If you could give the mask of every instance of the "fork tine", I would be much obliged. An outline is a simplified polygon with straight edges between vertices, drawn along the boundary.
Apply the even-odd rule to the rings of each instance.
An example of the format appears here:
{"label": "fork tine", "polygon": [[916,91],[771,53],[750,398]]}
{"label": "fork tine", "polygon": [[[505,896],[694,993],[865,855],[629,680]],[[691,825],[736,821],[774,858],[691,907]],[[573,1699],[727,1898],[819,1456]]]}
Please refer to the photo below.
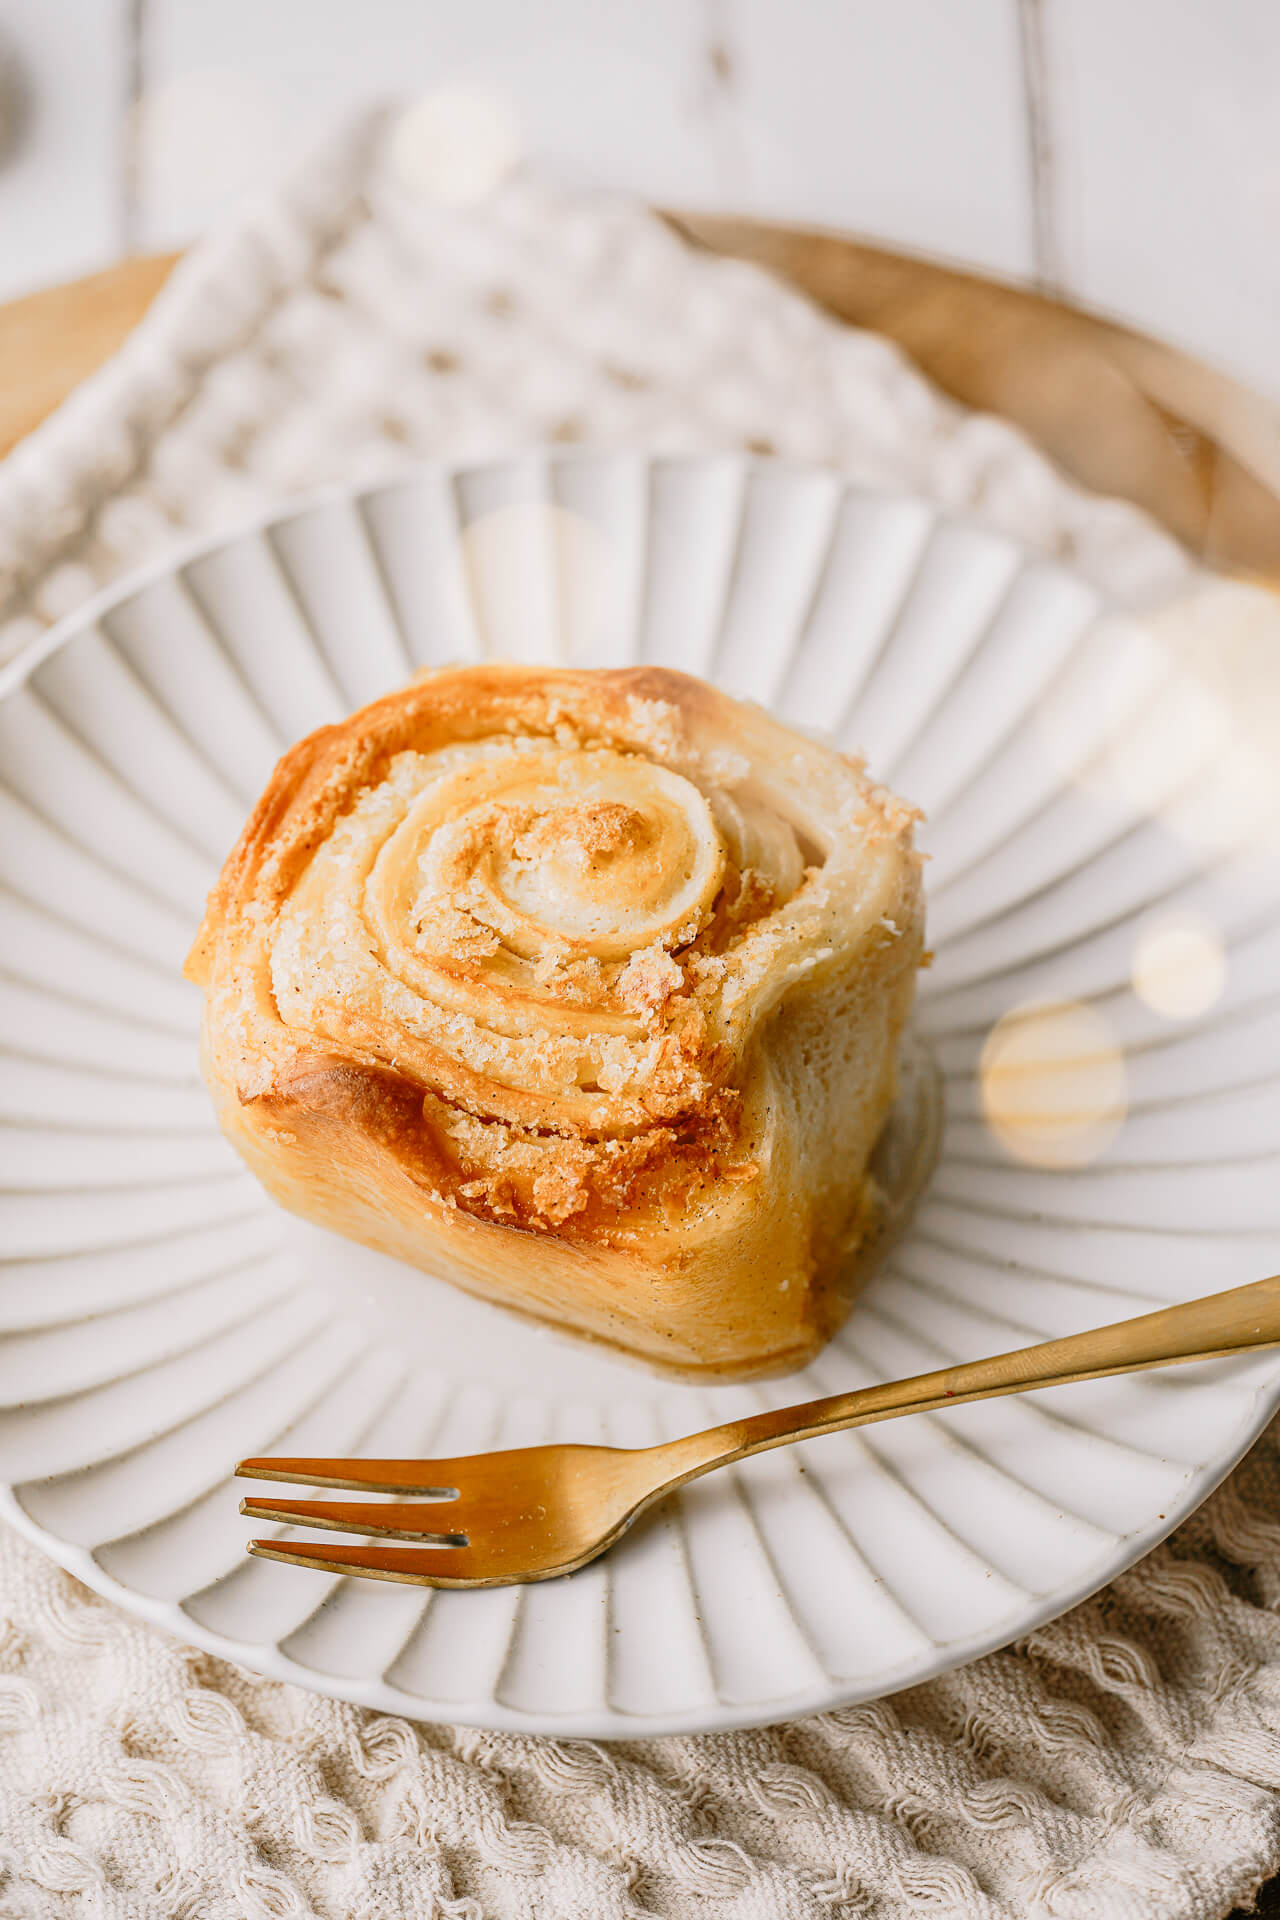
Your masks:
{"label": "fork tine", "polygon": [[452,1467],[457,1463],[404,1459],[365,1460],[344,1458],[252,1457],[236,1464],[236,1476],[290,1483],[332,1487],[337,1490],[362,1491],[373,1489],[423,1498],[456,1499],[459,1490],[447,1477],[438,1483],[431,1477],[433,1467]]}
{"label": "fork tine", "polygon": [[450,1502],[403,1504],[366,1501],[348,1503],[247,1498],[240,1502],[240,1512],[253,1519],[299,1526],[313,1526],[375,1537],[414,1540],[443,1540],[452,1545],[467,1545],[466,1533],[441,1522],[455,1515],[456,1505]]}
{"label": "fork tine", "polygon": [[434,1587],[474,1587],[510,1584],[510,1576],[487,1577],[474,1572],[474,1559],[467,1548],[453,1547],[383,1548],[353,1545],[254,1539],[248,1543],[248,1551],[257,1557],[324,1571]]}

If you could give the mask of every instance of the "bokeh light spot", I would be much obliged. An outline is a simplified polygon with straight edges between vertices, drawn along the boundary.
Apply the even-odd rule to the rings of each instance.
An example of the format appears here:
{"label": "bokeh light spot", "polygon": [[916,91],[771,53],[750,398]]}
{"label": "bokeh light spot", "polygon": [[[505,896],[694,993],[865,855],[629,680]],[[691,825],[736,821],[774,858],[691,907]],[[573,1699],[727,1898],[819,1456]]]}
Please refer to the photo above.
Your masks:
{"label": "bokeh light spot", "polygon": [[600,529],[582,514],[550,502],[533,500],[508,504],[479,515],[467,525],[462,538],[463,557],[474,611],[487,651],[492,657],[558,664],[581,664],[596,656],[600,641],[609,572],[609,544]]}
{"label": "bokeh light spot", "polygon": [[1216,926],[1198,914],[1182,912],[1167,914],[1149,923],[1138,935],[1132,958],[1132,983],[1135,994],[1152,1010],[1170,1020],[1191,1019],[1205,1012],[1219,1000],[1226,985],[1227,963],[1225,944]]}
{"label": "bokeh light spot", "polygon": [[1038,733],[1054,762],[1073,783],[1159,822],[1200,853],[1269,857],[1280,844],[1280,678],[1280,595],[1249,583],[1213,580],[1141,618],[1115,616],[1099,624],[1075,665],[1040,702],[1034,718]]}
{"label": "bokeh light spot", "polygon": [[481,89],[451,88],[432,92],[407,109],[396,124],[391,139],[391,159],[402,181],[418,196],[447,205],[469,205],[483,200],[499,186],[518,161],[521,149],[520,131],[511,110],[495,95]]}
{"label": "bokeh light spot", "polygon": [[1009,1155],[1034,1165],[1051,1168],[1081,1167],[1096,1159],[1114,1139],[1127,1114],[1127,1079],[1123,1055],[1106,1021],[1095,1009],[1075,1001],[1022,1004],[1005,1013],[988,1034],[979,1067],[983,1109],[988,1126]]}

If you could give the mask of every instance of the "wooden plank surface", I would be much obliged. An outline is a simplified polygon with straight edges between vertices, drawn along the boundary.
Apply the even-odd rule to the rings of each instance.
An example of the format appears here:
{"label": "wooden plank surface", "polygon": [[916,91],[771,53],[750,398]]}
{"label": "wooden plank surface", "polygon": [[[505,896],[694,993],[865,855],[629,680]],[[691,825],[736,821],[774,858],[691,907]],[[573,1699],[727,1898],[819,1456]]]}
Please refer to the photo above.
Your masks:
{"label": "wooden plank surface", "polygon": [[450,6],[412,0],[257,0],[148,0],[137,190],[140,244],[156,249],[181,245],[229,212],[243,192],[300,163],[348,117],[380,99],[411,101],[436,93],[480,94],[508,118],[521,154],[548,172],[598,188],[623,190],[647,200],[684,195],[700,204],[732,203],[732,183],[721,178],[715,129],[703,90],[704,8],[687,0],[645,0],[645,5],[593,0],[473,0]]}
{"label": "wooden plank surface", "polygon": [[[732,62],[726,104],[739,154],[737,177],[712,205],[746,210],[765,220],[826,224],[990,272],[1029,279],[1034,273],[1030,164],[1017,10],[1010,0],[860,0],[735,0],[723,9],[725,49]],[[682,201],[697,201],[687,186]]]}
{"label": "wooden plank surface", "polygon": [[571,180],[708,210],[746,210],[763,219],[822,222],[1066,293],[1067,298],[1158,333],[1249,381],[1280,404],[1280,250],[1271,243],[1280,209],[1280,117],[1274,105],[1280,26],[1276,0],[1219,0],[1210,8],[1159,0],[896,0],[652,0],[648,7],[601,7],[596,0],[471,0],[470,6],[425,8],[420,0],[217,0],[0,0],[0,299],[88,270],[123,251],[181,246],[371,101],[460,87],[494,94],[513,111],[524,155]]}
{"label": "wooden plank surface", "polygon": [[1072,0],[1044,6],[1048,86],[1047,114],[1053,146],[1056,217],[1064,278],[1073,298],[1159,332],[1188,351],[1224,365],[1280,401],[1280,130],[1276,83],[1280,72],[1280,7],[1272,0],[1213,0],[1213,4],[1172,4],[1167,0]]}
{"label": "wooden plank surface", "polygon": [[542,171],[645,199],[831,222],[1015,276],[1031,272],[1027,145],[1016,9],[1010,0],[772,0],[653,0],[630,6],[590,0],[469,0],[465,6],[425,6],[418,0],[219,0],[147,0],[144,56],[146,73],[138,170],[139,228],[144,246],[177,246],[230,206],[237,192],[299,160],[355,107],[388,95],[408,100],[442,89],[477,89],[502,102],[515,122],[522,150]]}
{"label": "wooden plank surface", "polygon": [[0,0],[0,300],[83,273],[113,260],[123,244],[122,168],[127,88],[127,0]]}

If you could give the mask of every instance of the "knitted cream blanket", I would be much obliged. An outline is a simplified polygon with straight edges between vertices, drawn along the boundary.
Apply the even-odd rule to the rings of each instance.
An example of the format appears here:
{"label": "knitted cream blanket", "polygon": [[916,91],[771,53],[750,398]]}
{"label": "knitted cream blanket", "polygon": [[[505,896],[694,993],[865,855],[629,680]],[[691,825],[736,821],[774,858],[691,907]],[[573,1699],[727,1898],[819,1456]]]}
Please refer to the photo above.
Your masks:
{"label": "knitted cream blanket", "polygon": [[[97,1600],[14,1535],[0,1535],[0,1920],[46,1915],[109,1920],[508,1920],[903,1920],[907,1917],[1216,1920],[1280,1864],[1280,1471],[1270,1435],[1188,1525],[1105,1593],[1007,1651],[891,1699],[756,1732],[608,1745],[407,1724],[249,1675],[181,1646]],[[1176,584],[1187,562],[1140,514],[1071,489],[1012,429],[948,404],[884,341],[842,328],[750,267],[694,255],[645,212],[518,181],[465,211],[416,202],[396,177],[379,119],[350,131],[293,183],[191,254],[122,353],[0,468],[0,651],[10,652],[107,581],[176,542],[328,481],[371,482],[428,455],[466,457],[561,439],[682,449],[737,446],[836,464],[858,479],[924,491],[1063,555],[1124,597]]]}

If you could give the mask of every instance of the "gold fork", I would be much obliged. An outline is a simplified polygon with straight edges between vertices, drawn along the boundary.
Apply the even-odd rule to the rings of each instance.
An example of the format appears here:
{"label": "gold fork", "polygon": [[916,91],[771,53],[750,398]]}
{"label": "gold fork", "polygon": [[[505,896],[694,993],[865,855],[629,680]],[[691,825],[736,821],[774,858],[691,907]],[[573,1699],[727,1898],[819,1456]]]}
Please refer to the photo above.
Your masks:
{"label": "gold fork", "polygon": [[239,1476],[403,1497],[393,1501],[336,1502],[246,1498],[240,1511],[255,1519],[332,1529],[373,1539],[421,1543],[402,1547],[252,1539],[248,1551],[261,1557],[332,1572],[438,1587],[488,1587],[542,1580],[576,1571],[610,1547],[641,1513],[683,1483],[771,1448],[890,1418],[1054,1385],[1256,1351],[1280,1343],[1280,1275],[1237,1289],[1005,1354],[752,1416],[656,1446],[629,1450],[600,1445],[551,1444],[450,1459],[249,1458],[238,1465]]}

